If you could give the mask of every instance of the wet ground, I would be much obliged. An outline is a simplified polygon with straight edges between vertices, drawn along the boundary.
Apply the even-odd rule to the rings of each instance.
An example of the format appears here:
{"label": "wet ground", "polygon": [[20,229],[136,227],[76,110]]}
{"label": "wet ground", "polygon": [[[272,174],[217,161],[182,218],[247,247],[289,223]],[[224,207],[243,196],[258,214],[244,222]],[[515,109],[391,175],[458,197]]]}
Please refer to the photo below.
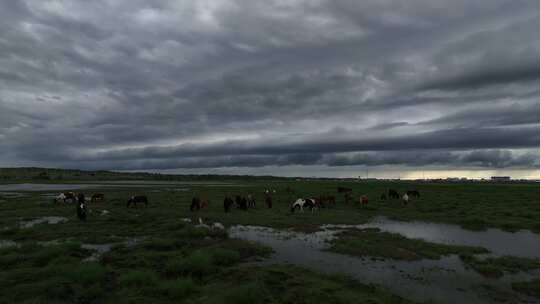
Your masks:
{"label": "wet ground", "polygon": [[512,233],[498,229],[488,229],[484,231],[473,231],[464,229],[456,225],[433,223],[414,221],[408,222],[391,220],[384,217],[377,217],[365,225],[324,225],[323,227],[327,229],[340,228],[378,228],[386,232],[396,233],[409,238],[421,239],[429,242],[453,245],[461,245],[482,247],[487,249],[494,254],[501,255],[508,255],[524,257],[540,258],[540,234],[533,233],[529,231],[524,230]]}
{"label": "wet ground", "polygon": [[46,217],[41,217],[29,220],[26,220],[20,221],[19,226],[22,228],[30,228],[36,225],[41,224],[46,224],[44,223],[51,224],[56,224],[68,221],[68,219],[64,217],[56,216],[44,216]]}
{"label": "wet ground", "polygon": [[[515,293],[511,288],[511,282],[531,279],[534,273],[520,273],[513,275],[506,275],[501,279],[490,279],[482,276],[473,270],[465,268],[459,257],[455,255],[446,256],[438,260],[423,260],[411,262],[354,257],[326,251],[329,246],[328,242],[343,228],[357,228],[376,227],[386,231],[399,233],[410,238],[422,238],[428,241],[448,244],[482,246],[497,254],[517,254],[521,256],[539,257],[540,235],[532,234],[524,231],[514,234],[494,229],[482,232],[476,232],[464,230],[457,226],[415,222],[397,222],[382,218],[378,218],[365,225],[354,226],[342,225],[325,225],[322,231],[308,234],[290,231],[276,230],[271,228],[251,226],[232,226],[229,231],[231,237],[258,242],[272,247],[275,253],[262,264],[288,263],[328,273],[343,273],[351,276],[363,283],[372,283],[380,285],[401,296],[416,301],[433,301],[439,303],[493,303],[493,297],[504,297],[505,301],[512,303],[535,303],[539,301]],[[434,229],[428,232],[421,229]],[[526,244],[525,248],[519,247]]]}

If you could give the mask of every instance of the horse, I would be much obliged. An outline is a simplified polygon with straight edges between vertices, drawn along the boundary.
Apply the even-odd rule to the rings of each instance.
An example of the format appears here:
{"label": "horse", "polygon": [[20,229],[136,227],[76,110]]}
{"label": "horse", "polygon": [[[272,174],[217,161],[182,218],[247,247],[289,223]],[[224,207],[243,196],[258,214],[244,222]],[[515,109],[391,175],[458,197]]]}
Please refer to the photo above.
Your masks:
{"label": "horse", "polygon": [[247,199],[244,197],[237,195],[235,198],[236,207],[239,209],[243,210],[247,210],[248,208]]}
{"label": "horse", "polygon": [[368,195],[362,195],[361,197],[360,195],[359,202],[361,205],[362,206],[366,206],[368,204],[369,200],[367,196]]}
{"label": "horse", "polygon": [[138,203],[144,203],[146,208],[148,204],[148,200],[146,196],[139,195],[137,196],[131,196],[129,200],[127,202],[126,207],[129,207],[130,205],[134,205],[132,206],[136,207]]}
{"label": "horse", "polygon": [[344,196],[345,202],[347,205],[352,199],[352,193],[350,192],[346,192]]}
{"label": "horse", "polygon": [[400,197],[399,193],[395,190],[393,189],[389,189],[388,192],[388,197],[391,199],[399,199]]}
{"label": "horse", "polygon": [[285,188],[286,193],[293,194],[296,192],[292,187],[288,186],[287,185],[286,190]]}
{"label": "horse", "polygon": [[91,202],[104,201],[105,197],[106,196],[102,193],[96,193],[91,196]]}
{"label": "horse", "polygon": [[252,194],[248,194],[247,201],[248,208],[255,208],[256,206],[256,201]]}
{"label": "horse", "polygon": [[227,198],[226,196],[223,203],[224,205],[224,209],[227,214],[229,212],[231,207],[234,203],[234,202],[231,198],[227,196]]}
{"label": "horse", "polygon": [[199,209],[207,208],[209,205],[209,200],[205,199],[201,199],[198,197],[193,197],[192,200],[190,207],[190,210],[191,212],[201,210]]}
{"label": "horse", "polygon": [[87,210],[86,205],[83,199],[82,201],[77,204],[77,215],[80,221],[86,221],[87,215]]}
{"label": "horse", "polygon": [[420,194],[418,190],[408,190],[406,193],[408,196],[418,198],[420,197]]}
{"label": "horse", "polygon": [[72,203],[76,201],[77,201],[76,195],[72,192],[63,192],[65,193],[61,193],[54,198],[54,202]]}
{"label": "horse", "polygon": [[315,209],[319,209],[314,199],[306,199],[298,198],[291,206],[291,212],[294,213],[296,209],[299,209],[301,213],[302,212],[303,212],[304,207],[309,208],[310,208],[313,213]]}
{"label": "horse", "polygon": [[351,188],[343,187],[339,186],[338,188],[337,186],[337,192],[340,193],[345,193],[352,192],[352,189]]}
{"label": "horse", "polygon": [[405,193],[402,197],[402,201],[405,206],[408,204],[409,200],[409,196],[406,194]]}
{"label": "horse", "polygon": [[387,200],[387,196],[384,192],[382,195],[381,193],[380,200],[386,201],[384,200]]}
{"label": "horse", "polygon": [[265,198],[265,202],[268,208],[271,209],[272,207],[272,196],[269,194],[267,194]]}
{"label": "horse", "polygon": [[54,201],[55,203],[60,202],[64,202],[65,204],[66,197],[64,193],[60,193],[59,195],[54,198]]}

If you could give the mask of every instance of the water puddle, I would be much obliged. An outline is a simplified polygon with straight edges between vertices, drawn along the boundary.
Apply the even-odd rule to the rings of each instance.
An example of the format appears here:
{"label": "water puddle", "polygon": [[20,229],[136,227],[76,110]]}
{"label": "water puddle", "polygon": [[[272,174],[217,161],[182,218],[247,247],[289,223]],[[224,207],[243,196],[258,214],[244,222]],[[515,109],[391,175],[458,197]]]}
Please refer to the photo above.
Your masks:
{"label": "water puddle", "polygon": [[83,260],[83,262],[88,262],[99,261],[102,255],[110,251],[114,245],[113,243],[109,243],[105,244],[85,244],[81,245],[81,248],[95,251],[91,256]]}
{"label": "water puddle", "polygon": [[48,224],[56,224],[66,222],[68,221],[68,219],[64,217],[56,216],[47,216],[43,217],[37,218],[31,220],[25,221],[21,221],[18,225],[22,228],[31,228],[36,225],[41,224],[47,223]]}
{"label": "water puddle", "polygon": [[15,192],[0,192],[0,197],[7,199],[12,199],[26,197],[27,195],[21,193]]}
{"label": "water puddle", "polygon": [[140,242],[146,238],[143,237],[132,237],[134,238],[129,238],[125,241],[120,243],[116,243],[94,244],[81,244],[81,248],[95,251],[91,256],[83,260],[83,262],[92,262],[99,261],[102,255],[109,252],[115,245],[119,245],[123,244],[127,247],[133,247],[140,243]]}
{"label": "water puddle", "polygon": [[323,228],[328,229],[336,228],[340,229],[347,228],[377,228],[387,232],[396,233],[408,238],[422,239],[429,242],[456,245],[462,245],[483,247],[497,255],[509,255],[523,257],[540,258],[540,235],[530,231],[522,230],[514,233],[492,228],[482,231],[473,231],[464,229],[457,225],[433,223],[416,221],[407,222],[391,220],[385,217],[376,217],[371,221],[364,225],[324,225]]}
{"label": "water puddle", "polygon": [[0,240],[0,249],[14,247],[18,246],[19,245],[15,242],[10,240]]}
{"label": "water puddle", "polygon": [[492,303],[492,299],[482,292],[481,284],[486,284],[506,294],[510,294],[517,303],[537,303],[526,297],[515,293],[511,289],[511,282],[517,280],[528,280],[532,278],[532,274],[522,273],[514,275],[505,275],[502,279],[496,280],[486,278],[472,270],[466,269],[461,262],[458,256],[454,255],[444,257],[439,260],[423,260],[410,262],[353,257],[325,251],[329,247],[328,241],[335,237],[338,230],[324,230],[309,234],[297,232],[277,230],[271,228],[247,226],[234,226],[229,229],[229,235],[234,238],[258,242],[273,248],[275,252],[270,258],[261,263],[265,264],[288,263],[327,273],[341,273],[349,275],[364,283],[373,283],[384,287],[390,291],[403,297],[416,301],[433,301],[437,303]]}

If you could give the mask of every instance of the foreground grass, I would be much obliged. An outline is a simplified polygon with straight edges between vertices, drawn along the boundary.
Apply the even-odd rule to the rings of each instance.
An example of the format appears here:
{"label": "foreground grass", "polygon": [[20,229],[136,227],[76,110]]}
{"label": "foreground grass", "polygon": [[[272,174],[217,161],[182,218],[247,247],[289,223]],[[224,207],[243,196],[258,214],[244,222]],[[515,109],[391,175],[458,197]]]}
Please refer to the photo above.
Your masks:
{"label": "foreground grass", "polygon": [[417,239],[409,239],[397,234],[382,232],[376,228],[369,228],[365,229],[353,229],[344,231],[339,233],[336,238],[331,241],[331,246],[329,250],[334,252],[356,256],[374,257],[408,261],[424,259],[440,259],[442,256],[452,254],[474,254],[487,253],[487,249],[476,247],[436,244]]}
{"label": "foreground grass", "polygon": [[172,302],[195,303],[410,303],[376,287],[363,285],[346,277],[324,275],[291,266],[247,267],[239,264],[252,258],[266,256],[272,251],[268,248],[252,243],[230,239],[224,234],[185,225],[177,231],[155,240],[149,239],[134,246],[118,245],[96,262],[81,262],[92,253],[80,247],[80,243],[71,242],[43,245],[32,243],[0,250],[0,291],[0,303],[168,303]]}
{"label": "foreground grass", "polygon": [[245,304],[270,303],[352,303],[412,303],[406,300],[388,293],[374,286],[361,284],[347,277],[338,275],[323,275],[292,266],[271,266],[269,267],[247,267],[226,272],[214,278],[206,287],[205,296],[200,298],[198,303],[232,303]]}

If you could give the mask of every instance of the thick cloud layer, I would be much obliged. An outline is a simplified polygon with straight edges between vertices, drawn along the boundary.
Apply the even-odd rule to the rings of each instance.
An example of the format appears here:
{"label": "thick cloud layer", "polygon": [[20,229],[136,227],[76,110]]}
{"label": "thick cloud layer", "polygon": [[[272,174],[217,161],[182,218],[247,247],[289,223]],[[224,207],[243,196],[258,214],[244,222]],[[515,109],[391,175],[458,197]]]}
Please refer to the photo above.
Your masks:
{"label": "thick cloud layer", "polygon": [[281,168],[305,168],[366,166],[423,168],[430,165],[441,168],[538,169],[540,152],[540,2],[533,0],[416,0],[412,1],[386,0],[353,1],[349,0],[238,0],[158,1],[120,0],[72,1],[25,0],[0,2],[0,166],[51,166],[91,169],[148,170],[230,168],[235,173],[238,167],[252,169],[272,165],[279,176]]}

